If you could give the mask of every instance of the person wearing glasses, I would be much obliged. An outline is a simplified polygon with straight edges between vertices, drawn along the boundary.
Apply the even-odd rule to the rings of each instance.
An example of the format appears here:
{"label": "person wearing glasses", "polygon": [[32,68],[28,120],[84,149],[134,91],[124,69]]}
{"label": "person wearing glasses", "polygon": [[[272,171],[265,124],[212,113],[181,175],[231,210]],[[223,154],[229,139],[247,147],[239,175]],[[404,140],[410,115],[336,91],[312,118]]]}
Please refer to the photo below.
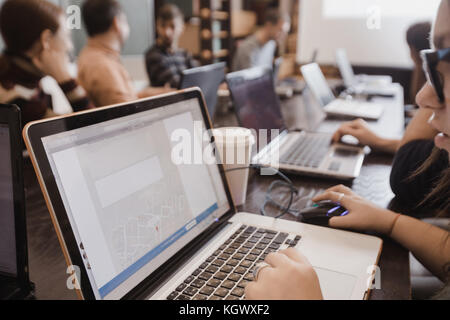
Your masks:
{"label": "person wearing glasses", "polygon": [[[340,203],[349,210],[349,214],[343,217],[333,217],[330,221],[331,227],[360,231],[371,231],[389,236],[409,250],[428,270],[445,284],[443,291],[434,296],[435,299],[450,299],[449,281],[450,269],[450,232],[414,218],[381,208],[360,197],[344,186],[335,186],[312,200],[316,201],[329,200]],[[435,133],[433,150],[430,156],[418,170],[416,174],[426,171],[444,156],[447,161],[446,167],[423,200],[435,204],[435,215],[448,216],[450,212],[450,170],[449,166],[450,138],[450,25],[450,0],[442,0],[433,31],[433,50],[422,52],[422,58],[426,66],[425,70],[428,80],[417,96],[417,102],[421,109],[431,114],[429,121],[430,126]],[[291,249],[270,254],[266,257],[265,264],[255,270],[256,280],[247,285],[245,291],[246,298],[262,300],[267,299],[291,300],[298,299],[322,299],[323,297],[317,275],[305,256],[295,249]]]}
{"label": "person wearing glasses", "polygon": [[[408,125],[402,139],[386,139],[371,130],[365,120],[359,119],[342,124],[333,136],[333,141],[338,143],[344,135],[351,135],[357,138],[362,145],[367,145],[375,151],[395,154],[390,179],[391,188],[396,196],[396,205],[402,208],[406,213],[416,217],[427,218],[437,209],[435,204],[428,202],[422,202],[444,170],[448,167],[447,154],[443,152],[436,156],[435,164],[418,174],[414,174],[426,161],[434,149],[434,138],[439,132],[428,123],[433,111],[426,108],[420,108]],[[428,40],[431,27],[428,22],[411,26],[407,33],[407,40],[416,69],[422,65],[421,52],[431,47],[425,44]],[[413,79],[423,78],[417,74],[423,74],[425,80],[425,73],[415,70]],[[420,79],[416,85],[424,86]]]}

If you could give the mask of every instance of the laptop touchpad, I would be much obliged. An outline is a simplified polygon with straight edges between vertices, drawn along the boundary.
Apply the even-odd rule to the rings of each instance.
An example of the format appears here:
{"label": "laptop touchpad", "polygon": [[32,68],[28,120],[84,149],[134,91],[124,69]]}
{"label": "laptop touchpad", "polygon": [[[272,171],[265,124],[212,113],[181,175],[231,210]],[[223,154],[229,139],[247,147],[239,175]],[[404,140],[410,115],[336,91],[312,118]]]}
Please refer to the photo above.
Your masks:
{"label": "laptop touchpad", "polygon": [[345,158],[350,157],[354,157],[358,155],[359,153],[358,151],[349,149],[340,148],[336,148],[334,152],[334,156]]}
{"label": "laptop touchpad", "polygon": [[337,272],[325,269],[314,267],[315,270],[318,276],[324,299],[327,300],[347,300],[351,298],[357,279],[356,277],[348,274],[342,273]]}

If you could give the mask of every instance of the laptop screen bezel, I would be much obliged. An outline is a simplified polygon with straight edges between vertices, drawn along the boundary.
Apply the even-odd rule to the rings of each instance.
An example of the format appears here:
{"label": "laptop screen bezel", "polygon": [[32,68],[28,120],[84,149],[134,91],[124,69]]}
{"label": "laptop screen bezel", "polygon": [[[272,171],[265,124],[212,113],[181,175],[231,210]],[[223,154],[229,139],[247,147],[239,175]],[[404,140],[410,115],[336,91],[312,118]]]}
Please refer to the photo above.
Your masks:
{"label": "laptop screen bezel", "polygon": [[16,278],[19,285],[22,290],[31,290],[30,286],[28,270],[28,259],[27,236],[26,224],[25,201],[23,170],[23,158],[22,139],[20,134],[21,130],[21,120],[20,109],[15,105],[8,105],[0,104],[0,124],[7,126],[9,131],[10,145],[10,152],[12,176],[13,196],[14,205],[16,249],[16,275],[2,274],[4,276],[12,278]]}
{"label": "laptop screen bezel", "polygon": [[[322,108],[326,107],[330,103],[337,99],[326,80],[325,76],[320,68],[319,64],[315,63],[309,63],[311,64],[304,65],[300,68],[301,72],[306,83],[308,88]],[[321,86],[328,91],[327,96],[325,98],[330,101],[323,101],[323,97],[318,94],[320,93],[316,91],[318,86]],[[318,83],[311,84],[309,80],[311,75],[316,75],[320,77],[319,81],[323,83],[316,84]]]}
{"label": "laptop screen bezel", "polygon": [[[55,228],[60,237],[62,248],[66,255],[66,261],[69,265],[80,266],[80,288],[78,292],[85,299],[92,300],[96,298],[87,274],[84,261],[81,255],[74,233],[72,229],[48,159],[41,138],[77,129],[151,110],[196,98],[199,102],[206,130],[212,129],[212,125],[199,87],[161,96],[94,110],[77,113],[70,116],[61,117],[50,120],[35,122],[27,125],[24,130],[24,136],[29,150],[35,162],[35,169],[39,171],[41,183],[44,188],[48,203],[54,214],[58,224]],[[219,169],[230,208],[225,214],[220,217],[219,221],[203,231],[200,235],[190,242],[155,271],[150,274],[126,295],[122,299],[133,296],[133,290],[140,291],[151,282],[165,277],[164,273],[177,258],[178,254],[189,251],[196,241],[211,230],[219,227],[231,218],[236,211],[222,165],[218,163]]]}

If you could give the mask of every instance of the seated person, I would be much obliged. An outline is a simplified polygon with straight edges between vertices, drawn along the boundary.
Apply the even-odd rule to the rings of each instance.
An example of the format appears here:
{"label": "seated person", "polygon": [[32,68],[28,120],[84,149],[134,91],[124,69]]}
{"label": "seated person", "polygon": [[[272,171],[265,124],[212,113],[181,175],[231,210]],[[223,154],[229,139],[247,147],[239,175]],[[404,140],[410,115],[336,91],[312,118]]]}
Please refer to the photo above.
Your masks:
{"label": "seated person", "polygon": [[6,0],[0,10],[0,29],[6,48],[0,59],[0,103],[16,104],[21,108],[23,124],[32,121],[56,115],[52,109],[52,101],[51,96],[43,91],[41,81],[43,77],[50,76],[55,79],[65,94],[75,112],[89,108],[90,104],[85,92],[71,75],[69,71],[70,63],[68,52],[72,49],[70,31],[66,28],[64,11],[59,7],[44,0]]}
{"label": "seated person", "polygon": [[86,0],[83,4],[82,10],[83,20],[89,36],[87,44],[80,54],[78,61],[78,80],[87,92],[89,97],[96,107],[126,102],[150,96],[167,92],[168,88],[147,88],[138,93],[134,90],[131,78],[120,59],[120,52],[129,35],[130,31],[126,16],[117,0]]}
{"label": "seated person", "polygon": [[179,88],[181,77],[182,70],[198,67],[199,63],[186,51],[178,47],[179,39],[184,30],[184,19],[183,15],[178,7],[172,4],[166,4],[159,9],[156,22],[157,37],[156,42],[146,53],[146,67],[148,76],[151,84],[155,86],[169,86],[176,89]]}
{"label": "seated person", "polygon": [[[428,270],[445,284],[444,290],[435,295],[435,299],[450,299],[450,232],[422,221],[385,209],[379,208],[353,193],[350,189],[343,186],[337,186],[328,190],[323,194],[313,199],[315,201],[328,200],[339,202],[349,210],[349,214],[342,217],[333,217],[330,221],[331,226],[337,228],[378,232],[392,238],[411,252]],[[294,248],[277,253],[271,253],[266,258],[266,262],[270,265],[259,270],[257,281],[247,285],[245,294],[248,299],[323,299],[317,275],[311,265],[305,257]],[[428,82],[418,94],[417,101],[420,107],[434,113],[431,125],[437,133],[434,140],[436,152],[450,154],[450,87],[443,88]],[[445,55],[432,70],[434,81],[439,81],[440,85],[450,80],[450,26],[447,22],[449,18],[450,8],[450,1],[442,1],[439,10],[434,31],[434,42],[436,50],[447,50]],[[441,174],[436,184],[424,200],[435,203],[435,215],[448,217],[450,213],[450,172],[449,163],[447,157],[447,167]],[[435,160],[433,155],[420,170],[422,171],[433,165]],[[441,78],[435,77],[439,73]],[[438,97],[443,95],[444,99]]]}
{"label": "seated person", "polygon": [[286,36],[290,29],[290,17],[286,14],[282,14],[276,9],[268,9],[265,15],[265,24],[252,35],[248,37],[240,43],[233,59],[232,68],[233,71],[237,71],[258,66],[268,66],[272,67],[275,55],[276,54],[277,42],[283,40]]}
{"label": "seated person", "polygon": [[[357,138],[361,144],[369,146],[376,150],[395,154],[391,177],[391,187],[396,196],[396,205],[400,206],[408,213],[412,210],[416,216],[426,216],[426,212],[434,209],[431,203],[423,203],[417,208],[421,201],[429,193],[444,169],[448,166],[447,153],[436,151],[434,166],[430,167],[419,174],[414,174],[430,155],[434,147],[433,139],[438,132],[427,123],[433,113],[429,110],[422,108],[416,112],[409,124],[402,139],[385,139],[370,130],[366,122],[360,119],[343,124],[334,135],[333,140],[337,142],[345,135],[351,135]],[[430,48],[429,37],[431,27],[429,23],[422,23],[411,26],[407,33],[407,40],[415,67],[412,83],[412,92],[416,92],[418,85],[423,86],[426,80],[419,51]]]}

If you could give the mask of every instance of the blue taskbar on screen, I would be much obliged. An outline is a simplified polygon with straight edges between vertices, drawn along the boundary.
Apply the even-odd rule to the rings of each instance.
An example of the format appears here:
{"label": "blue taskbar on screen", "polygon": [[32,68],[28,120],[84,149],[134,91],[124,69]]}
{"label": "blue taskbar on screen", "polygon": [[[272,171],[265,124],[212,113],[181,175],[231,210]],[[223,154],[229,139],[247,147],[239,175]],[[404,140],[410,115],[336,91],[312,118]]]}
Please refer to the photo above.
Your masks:
{"label": "blue taskbar on screen", "polygon": [[115,277],[102,287],[98,290],[102,299],[108,294],[140,269],[166,249],[180,238],[190,231],[195,225],[197,225],[218,209],[217,202],[194,219],[190,221],[185,225],[161,243]]}

